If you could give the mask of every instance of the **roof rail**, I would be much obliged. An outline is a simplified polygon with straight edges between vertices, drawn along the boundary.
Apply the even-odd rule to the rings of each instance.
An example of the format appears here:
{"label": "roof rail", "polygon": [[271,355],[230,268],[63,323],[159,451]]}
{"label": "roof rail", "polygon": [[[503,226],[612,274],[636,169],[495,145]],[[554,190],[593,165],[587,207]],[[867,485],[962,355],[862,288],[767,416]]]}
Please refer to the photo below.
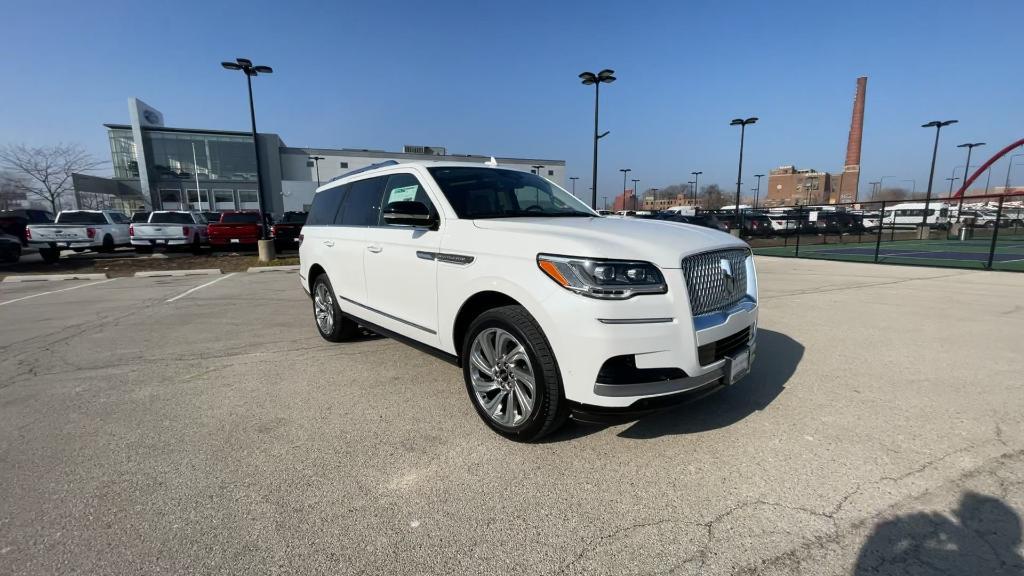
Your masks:
{"label": "roof rail", "polygon": [[372,164],[361,168],[355,169],[335,177],[331,178],[328,182],[332,182],[343,178],[379,168],[398,164],[397,160],[386,160],[381,162]]}

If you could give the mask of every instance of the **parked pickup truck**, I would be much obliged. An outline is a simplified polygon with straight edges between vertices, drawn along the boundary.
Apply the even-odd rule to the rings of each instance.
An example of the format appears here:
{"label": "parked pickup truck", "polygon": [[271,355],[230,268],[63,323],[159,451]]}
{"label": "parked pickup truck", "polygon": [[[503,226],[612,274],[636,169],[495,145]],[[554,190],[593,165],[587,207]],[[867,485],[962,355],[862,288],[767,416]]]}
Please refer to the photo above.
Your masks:
{"label": "parked pickup truck", "polygon": [[298,248],[301,230],[307,219],[307,212],[289,211],[284,213],[283,218],[271,227],[271,235],[274,239],[276,251]]}
{"label": "parked pickup truck", "polygon": [[231,211],[222,213],[219,221],[208,224],[209,242],[212,248],[236,245],[256,245],[258,240],[262,237],[262,228],[259,213],[254,211]]}
{"label": "parked pickup truck", "polygon": [[77,251],[92,249],[101,252],[108,252],[119,246],[126,246],[130,244],[129,230],[130,218],[121,212],[106,210],[66,210],[59,212],[53,224],[30,224],[25,231],[30,245],[41,248],[45,245],[57,248],[71,248]]}
{"label": "parked pickup truck", "polygon": [[130,225],[129,232],[132,244],[138,253],[151,253],[156,248],[189,247],[196,253],[200,252],[203,246],[208,244],[208,228],[206,220],[200,212],[173,211],[154,211],[150,215],[147,223],[134,223]]}
{"label": "parked pickup truck", "polygon": [[0,210],[0,238],[3,238],[4,248],[4,255],[0,260],[8,262],[16,262],[22,257],[38,252],[44,262],[51,263],[59,259],[59,250],[56,246],[46,245],[29,246],[27,227],[32,224],[47,224],[53,222],[53,214],[47,210],[29,209]]}

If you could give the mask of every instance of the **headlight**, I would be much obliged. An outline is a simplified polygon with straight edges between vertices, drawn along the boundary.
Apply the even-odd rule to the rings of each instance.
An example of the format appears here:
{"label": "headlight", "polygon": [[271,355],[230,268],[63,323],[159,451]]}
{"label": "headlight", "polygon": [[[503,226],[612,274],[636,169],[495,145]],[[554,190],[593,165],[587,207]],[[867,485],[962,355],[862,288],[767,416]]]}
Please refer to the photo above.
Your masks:
{"label": "headlight", "polygon": [[538,265],[542,271],[558,284],[567,289],[589,297],[604,299],[627,299],[638,294],[659,294],[667,292],[667,286],[660,271],[650,263],[638,261],[606,260],[546,255],[538,255]]}

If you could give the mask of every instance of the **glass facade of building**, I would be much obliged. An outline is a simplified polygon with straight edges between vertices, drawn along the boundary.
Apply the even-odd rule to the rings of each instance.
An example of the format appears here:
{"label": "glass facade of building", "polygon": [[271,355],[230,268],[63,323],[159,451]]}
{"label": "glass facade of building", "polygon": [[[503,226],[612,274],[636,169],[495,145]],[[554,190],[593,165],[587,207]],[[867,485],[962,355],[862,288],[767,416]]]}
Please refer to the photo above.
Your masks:
{"label": "glass facade of building", "polygon": [[150,179],[163,181],[194,179],[197,172],[201,180],[251,182],[257,179],[252,137],[246,136],[170,132],[155,130],[146,130],[143,134],[149,165]]}
{"label": "glass facade of building", "polygon": [[136,148],[132,132],[126,129],[110,129],[108,134],[110,145],[113,168],[115,178],[121,179],[138,178],[139,174]]}

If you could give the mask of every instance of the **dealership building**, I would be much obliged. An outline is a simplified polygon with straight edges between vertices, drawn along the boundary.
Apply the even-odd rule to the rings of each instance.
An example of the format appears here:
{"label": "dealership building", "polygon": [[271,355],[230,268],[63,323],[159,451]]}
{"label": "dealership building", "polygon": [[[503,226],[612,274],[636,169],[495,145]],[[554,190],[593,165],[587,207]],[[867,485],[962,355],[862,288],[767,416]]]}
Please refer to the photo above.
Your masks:
{"label": "dealership building", "polygon": [[[129,99],[130,124],[106,124],[114,175],[108,178],[79,174],[74,175],[75,203],[81,208],[231,210],[257,209],[261,200],[265,211],[275,214],[308,209],[318,182],[324,182],[350,171],[387,160],[402,162],[419,160],[482,163],[491,160],[489,155],[449,154],[445,148],[436,146],[404,146],[401,152],[360,149],[299,148],[287,146],[278,134],[258,132],[257,145],[265,190],[260,197],[252,134],[248,132],[167,127],[162,113],[136,98]],[[565,160],[496,157],[499,166],[537,173],[563,187],[566,180]]]}

